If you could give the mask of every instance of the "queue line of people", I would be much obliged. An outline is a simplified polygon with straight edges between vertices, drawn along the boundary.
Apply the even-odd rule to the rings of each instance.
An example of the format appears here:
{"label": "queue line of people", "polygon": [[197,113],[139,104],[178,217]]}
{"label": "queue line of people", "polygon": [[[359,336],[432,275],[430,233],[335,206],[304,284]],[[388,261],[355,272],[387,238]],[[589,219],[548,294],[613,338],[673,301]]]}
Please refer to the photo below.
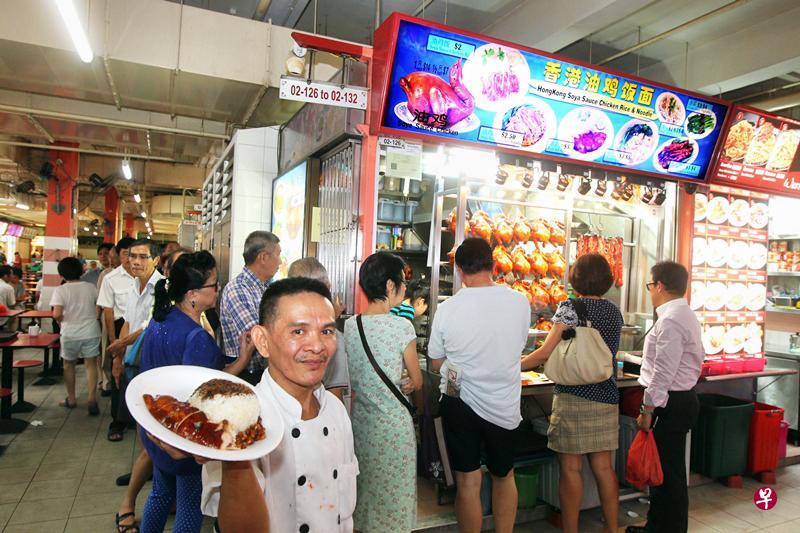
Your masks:
{"label": "queue line of people", "polygon": [[[122,533],[162,531],[173,503],[178,511],[173,531],[198,531],[204,514],[215,517],[219,531],[412,531],[416,521],[416,442],[412,410],[402,398],[423,387],[412,317],[425,312],[424,288],[407,287],[402,258],[381,251],[366,259],[359,270],[359,284],[369,302],[363,313],[345,321],[343,334],[335,329],[342,306],[332,298],[326,269],[315,258],[304,258],[289,267],[289,279],[270,282],[280,263],[280,239],[270,232],[253,232],[244,243],[245,268],[222,291],[219,318],[213,317],[219,294],[216,263],[210,253],[160,249],[149,240],[122,239],[102,257],[96,287],[83,280],[67,257],[58,266],[65,283],[51,302],[62,325],[67,395],[62,406],[75,408],[74,374],[66,371],[70,359],[101,360],[112,376],[98,378],[111,389],[112,417],[108,440],[121,440],[132,421],[122,400],[129,367],[143,371],[165,365],[188,364],[224,370],[248,380],[274,401],[284,419],[285,435],[276,451],[254,463],[211,462],[187,455],[141,432],[144,449],[136,461],[115,522]],[[437,308],[428,349],[433,368],[441,373],[440,413],[457,482],[456,509],[460,532],[481,530],[480,467],[484,461],[493,479],[492,497],[496,531],[512,532],[517,505],[512,437],[520,421],[520,371],[545,363],[566,330],[586,323],[597,329],[613,355],[617,351],[622,324],[618,308],[603,297],[614,281],[606,260],[596,254],[581,257],[569,273],[584,317],[570,299],[556,310],[553,330],[540,348],[520,360],[528,335],[530,312],[525,296],[493,282],[491,249],[482,239],[466,239],[455,252],[455,264],[465,287]],[[695,328],[683,310],[687,270],[674,262],[654,266],[648,287],[659,315],[664,315],[647,339],[641,381],[646,390],[639,426],[648,431],[656,418],[667,420],[655,433],[659,449],[678,446],[696,417],[696,399],[691,389],[699,374]],[[616,531],[618,502],[612,455],[617,447],[617,389],[614,375],[603,383],[575,387],[556,385],[548,437],[561,465],[560,492],[565,531],[577,531],[582,491],[581,467],[586,454],[598,485],[607,527]],[[688,501],[674,453],[664,452],[665,490],[654,495],[646,531],[685,531]],[[154,482],[138,526],[134,502],[150,476]],[[94,391],[98,366],[87,364],[90,415],[98,409]],[[97,324],[97,311],[85,303],[93,299],[102,315],[103,332]],[[213,337],[221,332],[223,350]],[[108,345],[101,353],[101,334]]]}

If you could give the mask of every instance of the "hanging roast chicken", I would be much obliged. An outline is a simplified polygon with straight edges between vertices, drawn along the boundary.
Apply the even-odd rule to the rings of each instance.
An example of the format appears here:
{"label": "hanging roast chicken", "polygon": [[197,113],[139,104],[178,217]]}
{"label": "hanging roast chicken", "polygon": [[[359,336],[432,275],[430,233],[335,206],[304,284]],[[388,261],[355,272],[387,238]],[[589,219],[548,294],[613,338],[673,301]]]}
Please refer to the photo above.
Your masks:
{"label": "hanging roast chicken", "polygon": [[406,94],[408,99],[408,109],[418,123],[442,129],[449,128],[472,114],[474,107],[474,98],[462,83],[462,73],[461,58],[451,66],[449,73],[449,83],[434,74],[423,72],[414,72],[400,79],[399,84]]}

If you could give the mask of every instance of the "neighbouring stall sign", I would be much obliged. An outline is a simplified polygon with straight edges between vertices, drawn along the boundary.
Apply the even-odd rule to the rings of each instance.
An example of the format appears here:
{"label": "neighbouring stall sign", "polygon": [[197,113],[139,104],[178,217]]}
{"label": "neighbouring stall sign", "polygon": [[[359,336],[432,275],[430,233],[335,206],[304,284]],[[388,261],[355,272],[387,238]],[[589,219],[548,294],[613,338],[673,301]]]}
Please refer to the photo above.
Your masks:
{"label": "neighbouring stall sign", "polygon": [[734,106],[729,126],[723,136],[723,142],[717,163],[711,175],[711,182],[723,184],[735,184],[735,186],[785,195],[800,196],[800,122],[743,106]]}
{"label": "neighbouring stall sign", "polygon": [[367,106],[367,89],[362,87],[346,86],[330,83],[311,81],[305,79],[282,76],[280,83],[279,94],[281,99],[294,100],[343,107],[349,107],[364,110]]}
{"label": "neighbouring stall sign", "polygon": [[[720,101],[601,70],[537,51],[491,42],[478,35],[454,33],[444,26],[395,14],[376,33],[376,50],[385,45],[389,52],[384,69],[378,68],[374,88],[384,90],[379,129],[381,133],[398,135],[398,130],[460,141],[469,141],[579,161],[585,164],[698,181],[705,179],[728,107]],[[393,23],[398,28],[395,35],[389,29]]]}

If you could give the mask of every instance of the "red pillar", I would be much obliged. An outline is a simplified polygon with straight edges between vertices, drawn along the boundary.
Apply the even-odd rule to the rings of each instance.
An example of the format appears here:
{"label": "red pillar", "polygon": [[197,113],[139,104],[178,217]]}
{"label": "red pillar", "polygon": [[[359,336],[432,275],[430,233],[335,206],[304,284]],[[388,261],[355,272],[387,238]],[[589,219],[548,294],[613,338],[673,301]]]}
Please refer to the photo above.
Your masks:
{"label": "red pillar", "polygon": [[105,192],[105,200],[104,217],[105,221],[104,230],[104,242],[116,243],[118,239],[118,221],[119,199],[119,195],[117,191],[113,186]]}
{"label": "red pillar", "polygon": [[128,237],[136,238],[136,236],[134,215],[131,213],[125,213],[125,232]]}
{"label": "red pillar", "polygon": [[58,146],[78,147],[77,143],[56,142],[53,149],[48,151],[48,159],[54,168],[54,176],[49,179],[48,184],[47,213],[45,231],[45,240],[43,258],[43,293],[41,297],[48,303],[53,289],[60,284],[61,279],[57,271],[58,261],[77,252],[77,241],[73,210],[73,189],[78,178],[79,164],[79,154],[75,152],[58,151]]}

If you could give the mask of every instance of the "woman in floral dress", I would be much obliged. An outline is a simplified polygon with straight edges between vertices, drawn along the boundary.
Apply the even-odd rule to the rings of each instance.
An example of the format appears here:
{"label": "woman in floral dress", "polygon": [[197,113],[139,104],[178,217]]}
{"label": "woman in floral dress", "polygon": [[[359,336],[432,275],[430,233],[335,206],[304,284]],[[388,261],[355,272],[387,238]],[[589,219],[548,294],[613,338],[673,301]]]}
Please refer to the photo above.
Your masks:
{"label": "woman in floral dress", "polygon": [[[416,520],[416,441],[412,418],[407,409],[380,378],[367,357],[358,329],[355,316],[345,323],[345,338],[353,390],[352,423],[356,455],[359,461],[360,473],[358,480],[357,505],[354,516],[355,529],[363,533],[403,533],[412,531]],[[377,364],[386,375],[405,395],[421,387],[422,379],[416,348],[416,334],[412,323],[388,311],[401,303],[405,294],[404,261],[395,255],[381,251],[366,259],[359,272],[359,282],[370,303],[361,317],[367,342]],[[401,384],[404,368],[408,373],[408,379]]]}

